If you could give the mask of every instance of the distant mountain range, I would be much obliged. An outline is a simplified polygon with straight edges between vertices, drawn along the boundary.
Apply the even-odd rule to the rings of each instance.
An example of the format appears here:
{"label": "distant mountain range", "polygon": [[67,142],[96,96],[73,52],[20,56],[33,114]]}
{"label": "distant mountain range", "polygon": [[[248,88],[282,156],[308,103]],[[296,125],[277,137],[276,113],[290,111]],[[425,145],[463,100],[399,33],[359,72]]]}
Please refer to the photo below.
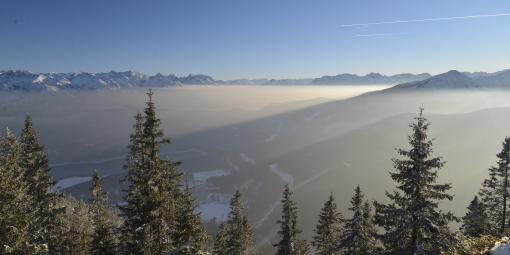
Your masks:
{"label": "distant mountain range", "polygon": [[334,76],[323,76],[319,78],[299,79],[258,79],[216,80],[210,76],[201,74],[179,77],[171,74],[167,75],[158,74],[150,76],[145,74],[133,71],[118,72],[112,71],[105,73],[89,73],[85,72],[71,73],[34,73],[27,71],[11,70],[7,71],[0,71],[0,91],[46,91],[111,89],[145,87],[158,87],[192,85],[384,85],[399,84],[387,90],[391,91],[407,89],[444,89],[467,88],[510,88],[510,69],[494,73],[477,72],[473,73],[462,73],[458,71],[450,71],[446,73],[434,76],[427,73],[417,74],[406,73],[387,76],[377,73],[370,73],[363,76],[352,74],[341,74]]}
{"label": "distant mountain range", "polygon": [[510,70],[506,70],[493,73],[475,72],[476,73],[461,72],[454,70],[448,72],[433,76],[423,80],[399,84],[384,91],[399,91],[413,89],[423,90],[424,89],[505,89],[510,88]]}
{"label": "distant mountain range", "polygon": [[405,73],[388,76],[377,73],[370,73],[364,76],[360,76],[353,74],[341,74],[334,76],[325,76],[318,78],[312,80],[312,84],[323,85],[346,85],[369,84],[394,84],[415,81],[423,80],[432,76],[428,73],[416,74]]}
{"label": "distant mountain range", "polygon": [[0,71],[0,90],[5,91],[47,91],[70,90],[80,90],[111,89],[141,87],[157,87],[191,85],[328,85],[393,84],[412,81],[422,80],[431,76],[428,74],[402,74],[387,76],[376,73],[372,73],[362,76],[351,74],[342,74],[335,76],[324,76],[319,78],[301,79],[258,79],[218,80],[206,75],[191,75],[180,77],[171,74],[167,75],[158,74],[150,76],[145,74],[133,71],[119,72],[113,71],[105,73],[89,73],[85,72],[71,73],[33,73],[28,71],[10,70],[8,71]]}
{"label": "distant mountain range", "polygon": [[109,88],[109,89],[139,87],[148,87],[171,86],[187,84],[216,84],[215,80],[209,76],[203,75],[190,75],[183,77],[178,77],[174,75],[166,75],[158,74],[150,76],[135,71],[117,72],[113,71],[106,73],[88,73],[84,72],[76,73],[34,73],[27,71],[0,71],[0,90],[14,91],[18,90],[25,91],[56,91],[65,89],[86,90]]}

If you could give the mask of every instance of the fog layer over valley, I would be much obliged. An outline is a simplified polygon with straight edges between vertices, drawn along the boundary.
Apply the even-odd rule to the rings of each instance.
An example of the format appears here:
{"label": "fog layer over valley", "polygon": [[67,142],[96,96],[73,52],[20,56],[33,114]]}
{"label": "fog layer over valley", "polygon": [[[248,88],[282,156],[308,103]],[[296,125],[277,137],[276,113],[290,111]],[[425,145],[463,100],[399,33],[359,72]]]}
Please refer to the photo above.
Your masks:
{"label": "fog layer over valley", "polygon": [[[258,245],[262,251],[274,242],[275,222],[279,216],[279,199],[284,185],[288,184],[293,188],[299,209],[299,220],[306,237],[310,237],[320,208],[330,192],[334,193],[341,209],[345,213],[354,188],[359,183],[369,199],[385,200],[384,191],[394,189],[387,171],[392,169],[391,158],[396,156],[395,148],[407,148],[408,125],[416,115],[420,106],[425,107],[425,116],[431,121],[430,136],[435,138],[434,155],[443,157],[447,164],[439,173],[439,182],[450,182],[453,186],[454,201],[442,205],[462,216],[469,201],[479,189],[488,167],[495,164],[495,154],[499,151],[504,137],[509,135],[510,91],[428,91],[359,94],[385,88],[376,86],[308,87],[238,87],[232,86],[218,87],[190,87],[156,89],[154,100],[166,134],[172,138],[172,144],[161,149],[163,154],[173,160],[183,160],[181,168],[199,200],[203,218],[211,229],[215,228],[214,219],[223,220],[228,210],[228,198],[238,188],[245,197],[248,216],[255,229]],[[87,198],[90,175],[96,167],[104,177],[105,188],[111,194],[113,203],[121,202],[122,195],[119,181],[124,174],[122,167],[135,113],[143,109],[146,96],[143,90],[43,93],[0,93],[0,126],[20,130],[26,112],[31,114],[42,141],[47,147],[57,187],[80,198]]]}
{"label": "fog layer over valley", "polygon": [[[132,118],[137,112],[142,110],[146,99],[146,89],[126,89],[122,90],[88,91],[47,93],[5,92],[0,93],[0,123],[15,130],[19,128],[26,113],[30,113],[41,130],[43,140],[50,150],[49,154],[53,163],[61,163],[65,161],[95,160],[117,155],[121,151],[126,151],[127,139],[131,131]],[[354,96],[369,91],[382,89],[389,86],[376,86],[312,87],[299,86],[295,87],[229,86],[193,86],[191,87],[169,87],[155,90],[158,108],[167,136],[176,137],[207,130],[213,128],[256,119],[330,101]],[[93,147],[101,157],[92,156],[87,152],[84,156],[83,147]]]}

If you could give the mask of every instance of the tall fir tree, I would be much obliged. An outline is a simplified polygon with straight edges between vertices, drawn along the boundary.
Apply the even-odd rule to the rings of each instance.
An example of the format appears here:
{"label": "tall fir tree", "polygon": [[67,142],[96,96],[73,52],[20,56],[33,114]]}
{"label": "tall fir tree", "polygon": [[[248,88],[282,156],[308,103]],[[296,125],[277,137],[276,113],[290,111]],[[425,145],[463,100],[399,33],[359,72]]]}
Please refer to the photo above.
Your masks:
{"label": "tall fir tree", "polygon": [[212,254],[215,255],[223,255],[224,253],[227,249],[227,225],[224,221],[218,226],[218,231],[216,235],[214,240]]}
{"label": "tall fir tree", "polygon": [[108,202],[108,195],[103,190],[100,177],[97,171],[94,172],[90,189],[91,196],[90,205],[90,212],[93,225],[93,230],[92,239],[90,247],[90,254],[95,255],[112,255],[117,254],[117,243],[115,233],[115,227],[108,215],[108,211],[109,207]]}
{"label": "tall fir tree", "polygon": [[65,198],[66,207],[65,224],[67,231],[63,239],[63,243],[58,254],[88,255],[89,255],[94,232],[93,225],[93,220],[90,213],[91,210],[89,205],[83,201],[74,198],[69,196]]}
{"label": "tall fir tree", "polygon": [[363,217],[364,223],[363,225],[365,226],[364,231],[366,235],[365,249],[372,252],[372,254],[379,254],[381,253],[381,249],[377,245],[377,235],[378,237],[377,230],[375,224],[374,216],[373,211],[373,207],[369,201],[367,199],[363,205]]}
{"label": "tall fir tree", "polygon": [[39,254],[47,250],[47,245],[43,243],[38,243],[32,230],[35,219],[35,214],[31,207],[33,205],[32,198],[29,193],[29,186],[26,180],[23,164],[22,147],[17,137],[7,128],[0,140],[0,254]]}
{"label": "tall fir tree", "polygon": [[487,217],[483,203],[479,200],[476,195],[473,200],[472,200],[467,208],[466,215],[462,219],[462,225],[460,229],[464,235],[472,237],[478,237],[482,235],[487,233]]}
{"label": "tall fir tree", "polygon": [[123,168],[127,170],[127,176],[121,181],[127,184],[126,194],[125,198],[126,204],[120,207],[122,214],[125,218],[125,220],[121,230],[120,251],[123,254],[143,254],[143,232],[140,231],[145,222],[146,215],[144,201],[145,192],[141,189],[146,187],[147,174],[142,167],[143,152],[142,141],[142,130],[143,118],[141,113],[137,113],[134,117],[135,123],[133,126],[134,131],[130,136],[130,142],[128,149],[127,161]]}
{"label": "tall fir tree", "polygon": [[319,219],[315,231],[315,235],[312,243],[315,248],[316,255],[340,255],[340,240],[343,228],[342,226],[343,222],[342,214],[338,212],[337,205],[334,200],[333,194],[330,194],[328,200],[324,204],[319,215]]}
{"label": "tall fir tree", "polygon": [[364,196],[359,185],[357,186],[351,201],[351,206],[349,209],[352,213],[352,218],[346,220],[340,243],[340,247],[343,253],[347,255],[367,255],[374,254],[376,250],[376,236],[375,227],[373,224],[373,219],[371,213],[371,207],[367,200],[364,204]]}
{"label": "tall fir tree", "polygon": [[231,210],[223,229],[220,228],[220,234],[224,236],[223,240],[218,240],[218,247],[223,250],[221,254],[226,255],[251,255],[255,254],[255,250],[252,230],[247,218],[244,214],[244,208],[242,204],[240,191],[236,191],[230,202],[230,208]]}
{"label": "tall fir tree", "polygon": [[276,222],[280,225],[280,230],[277,232],[280,238],[279,242],[273,245],[277,248],[277,254],[282,255],[299,255],[306,254],[308,246],[304,240],[300,240],[298,236],[302,231],[298,228],[297,223],[297,208],[296,204],[292,199],[293,194],[288,185],[286,185],[284,190],[283,195],[281,202],[282,206],[282,218]]}
{"label": "tall fir tree", "polygon": [[498,161],[497,162],[497,166],[489,168],[489,176],[483,183],[479,194],[484,205],[487,210],[487,213],[490,233],[494,235],[502,235],[506,234],[509,223],[510,210],[508,210],[509,202],[509,190],[510,186],[509,179],[510,155],[510,137],[506,137],[503,143],[501,152],[497,154]]}
{"label": "tall fir tree", "polygon": [[169,144],[170,140],[166,138],[160,126],[161,122],[157,116],[154,102],[152,100],[153,94],[150,89],[148,93],[149,98],[143,115],[136,115],[135,120],[135,129],[131,137],[126,167],[128,172],[125,180],[128,184],[127,193],[125,199],[128,204],[121,208],[126,219],[124,232],[129,232],[129,240],[125,240],[128,246],[123,249],[128,254],[167,254],[173,249],[171,237],[175,226],[176,211],[179,192],[180,175],[177,170],[178,163],[160,158],[160,147],[165,144]]}
{"label": "tall fir tree", "polygon": [[437,171],[443,167],[444,163],[440,157],[431,158],[432,151],[432,140],[428,139],[427,133],[430,123],[423,115],[423,109],[420,109],[419,116],[415,118],[416,122],[411,123],[412,133],[408,138],[411,147],[409,150],[399,149],[397,153],[405,159],[393,159],[393,165],[396,171],[390,172],[390,176],[398,185],[393,193],[385,192],[391,203],[389,204],[376,203],[376,223],[386,231],[382,236],[382,241],[390,254],[410,254],[414,255],[425,254],[438,254],[453,242],[453,236],[448,227],[448,223],[457,219],[451,212],[444,212],[438,209],[438,202],[445,200],[453,200],[452,196],[447,193],[451,188],[451,184],[437,184]]}
{"label": "tall fir tree", "polygon": [[40,143],[30,115],[27,115],[24,124],[20,137],[20,141],[22,150],[22,165],[25,171],[25,177],[28,184],[28,192],[31,197],[33,203],[31,207],[35,215],[34,223],[30,231],[34,234],[37,242],[47,244],[49,249],[50,253],[56,253],[59,245],[62,238],[61,234],[63,226],[60,221],[65,209],[58,206],[59,194],[51,190],[54,184],[53,179],[51,175],[47,157],[44,147]]}
{"label": "tall fir tree", "polygon": [[206,249],[207,235],[202,224],[200,213],[196,213],[197,205],[190,188],[187,184],[179,199],[179,205],[177,209],[176,224],[172,237],[174,250],[173,250],[172,254],[179,255],[189,255],[206,254]]}

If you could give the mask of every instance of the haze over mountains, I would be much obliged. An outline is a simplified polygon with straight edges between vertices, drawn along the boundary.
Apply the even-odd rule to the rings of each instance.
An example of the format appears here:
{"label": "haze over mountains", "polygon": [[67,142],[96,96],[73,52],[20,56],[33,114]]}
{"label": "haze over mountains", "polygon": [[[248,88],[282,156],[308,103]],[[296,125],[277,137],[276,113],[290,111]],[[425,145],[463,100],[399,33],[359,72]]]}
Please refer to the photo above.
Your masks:
{"label": "haze over mountains", "polygon": [[505,70],[493,73],[477,72],[471,73],[452,70],[448,72],[434,76],[427,73],[417,74],[406,73],[387,76],[377,73],[372,73],[362,76],[354,74],[341,74],[334,76],[323,76],[319,78],[301,79],[257,79],[217,80],[207,75],[198,74],[179,77],[171,74],[167,75],[158,74],[150,76],[142,73],[131,71],[120,72],[112,71],[105,73],[89,73],[85,72],[73,73],[34,73],[27,71],[11,70],[7,71],[0,71],[0,91],[46,91],[111,89],[145,87],[158,87],[188,85],[377,85],[400,84],[393,89],[407,89],[411,88],[418,89],[442,88],[447,89],[464,88],[505,88],[510,87],[510,70]]}
{"label": "haze over mountains", "polygon": [[241,79],[224,81],[215,79],[206,75],[191,75],[180,77],[171,74],[167,75],[158,74],[151,76],[132,71],[120,72],[113,71],[106,73],[88,73],[84,72],[74,73],[34,73],[27,71],[10,70],[8,71],[0,71],[0,90],[7,91],[43,91],[74,90],[87,90],[107,88],[109,89],[143,87],[159,87],[185,85],[368,85],[366,84],[374,85],[393,84],[405,82],[422,80],[431,76],[428,74],[400,74],[388,76],[377,73],[372,73],[362,76],[351,74],[342,74],[334,76],[325,76],[313,79]]}
{"label": "haze over mountains", "polygon": [[[322,200],[332,191],[337,195],[340,209],[345,212],[354,186],[360,184],[368,198],[384,201],[383,192],[393,188],[387,172],[392,168],[390,157],[395,157],[394,148],[406,146],[407,125],[413,118],[418,107],[424,105],[427,115],[432,121],[431,136],[437,139],[436,155],[445,157],[448,163],[440,176],[441,181],[453,183],[455,199],[444,206],[461,216],[468,202],[476,192],[499,147],[502,138],[508,135],[508,121],[503,117],[510,113],[509,90],[499,90],[510,87],[510,70],[493,73],[470,73],[451,71],[437,75],[407,75],[387,76],[371,74],[365,76],[347,75],[330,76],[314,79],[216,81],[208,76],[149,76],[134,72],[51,74],[34,74],[22,71],[9,71],[0,73],[0,126],[19,130],[26,112],[30,112],[48,150],[57,189],[86,201],[93,169],[98,169],[114,204],[122,203],[124,187],[119,183],[125,174],[123,167],[133,114],[142,109],[147,87],[155,87],[155,98],[165,131],[172,138],[172,145],[163,147],[162,156],[183,162],[182,171],[193,186],[203,219],[212,233],[227,214],[230,195],[240,189],[247,200],[248,216],[254,227],[259,251],[269,253],[275,240],[275,222],[279,216],[279,194],[286,183],[293,187],[300,210],[298,215],[306,238],[310,238]],[[332,91],[347,91],[354,88],[360,91],[347,97],[334,98]],[[402,78],[402,83],[382,86],[361,86],[363,80],[371,84],[384,84]],[[299,90],[310,97],[289,96]],[[250,85],[249,81],[265,86],[220,86],[225,85]],[[218,85],[214,86],[178,86],[191,84]],[[37,93],[56,90],[70,93]],[[279,85],[310,85],[306,86],[270,86]],[[322,88],[328,91],[316,95]],[[357,86],[331,86],[349,84]]]}
{"label": "haze over mountains", "polygon": [[[224,116],[247,115],[209,102],[193,94],[199,93],[218,101],[229,101],[211,92],[221,89],[221,94],[235,93],[236,97],[248,98],[253,92],[250,87],[198,87],[190,88],[172,87],[155,89],[155,99],[164,129],[172,139],[172,144],[163,148],[162,155],[171,159],[183,161],[182,170],[194,188],[194,194],[198,199],[204,222],[214,231],[217,223],[225,219],[230,195],[237,189],[241,190],[246,200],[249,218],[254,227],[261,254],[269,253],[275,240],[275,222],[279,216],[279,194],[286,183],[293,187],[299,208],[299,220],[307,239],[312,235],[318,208],[331,191],[337,196],[340,209],[345,213],[353,188],[359,183],[369,198],[384,201],[383,192],[391,189],[393,184],[387,174],[392,168],[390,158],[396,156],[394,148],[407,147],[405,139],[409,132],[407,125],[416,114],[416,108],[423,104],[426,108],[426,116],[432,120],[431,137],[437,138],[435,155],[444,157],[448,163],[440,175],[441,181],[454,183],[455,200],[445,205],[461,217],[468,202],[476,192],[504,137],[508,134],[509,121],[503,117],[510,113],[509,92],[475,90],[463,91],[409,90],[410,93],[377,93],[336,101],[328,101],[297,107],[275,114],[239,122],[230,121]],[[0,126],[19,131],[25,112],[30,112],[49,154],[53,175],[60,190],[87,201],[92,170],[98,169],[114,204],[121,202],[123,195],[120,181],[125,175],[123,168],[128,138],[131,131],[132,115],[142,108],[145,97],[145,89],[128,90],[82,91],[71,93],[0,93]],[[225,124],[201,129],[195,127],[214,120]],[[183,134],[175,131],[194,128],[193,132]],[[268,95],[273,93],[270,86],[258,88],[265,90]],[[229,104],[239,107],[237,99]],[[298,87],[284,87],[289,92]],[[212,113],[207,109],[219,108]],[[312,86],[309,90],[320,89]],[[190,93],[182,93],[183,88]],[[337,90],[347,89],[343,86]]]}
{"label": "haze over mountains", "polygon": [[[480,90],[478,83],[504,79],[506,72],[488,74],[451,72],[406,85],[401,84],[385,92],[404,86],[399,93],[384,93],[376,92],[341,100],[330,100],[306,98],[288,98],[275,104],[264,100],[270,97],[280,98],[300,90],[307,90],[305,94],[327,89],[321,96],[314,94],[312,98],[332,96],[332,90],[345,91],[350,88],[360,89],[364,86],[278,86],[278,94],[273,86],[173,86],[154,89],[158,112],[167,135],[172,136],[172,144],[163,148],[162,156],[183,162],[182,170],[194,188],[203,220],[213,232],[228,211],[228,201],[233,191],[240,189],[246,199],[249,219],[254,227],[261,254],[269,253],[275,240],[275,222],[279,216],[279,195],[285,183],[293,187],[299,208],[299,218],[305,237],[310,238],[316,220],[317,210],[331,191],[337,196],[340,209],[345,212],[354,186],[360,184],[369,199],[384,201],[383,192],[394,187],[387,173],[392,169],[390,158],[396,156],[394,148],[407,146],[408,124],[416,114],[417,108],[423,104],[432,123],[431,137],[437,138],[435,155],[444,157],[448,163],[440,176],[441,181],[453,183],[455,198],[453,202],[444,205],[461,217],[468,202],[476,192],[503,139],[508,133],[509,121],[503,117],[510,114],[509,91]],[[121,203],[123,197],[121,181],[125,174],[123,167],[128,139],[133,122],[132,116],[143,108],[146,88],[134,89],[106,90],[72,90],[68,93],[15,93],[7,91],[0,92],[0,126],[20,130],[26,111],[30,113],[48,151],[57,188],[87,201],[92,170],[98,169],[114,204]],[[253,112],[243,108],[250,100],[261,101]],[[378,90],[389,86],[365,86]]]}
{"label": "haze over mountains", "polygon": [[453,70],[448,72],[441,74],[422,80],[409,82],[397,85],[392,88],[388,89],[392,91],[406,89],[477,89],[475,88],[483,89],[498,88],[496,89],[510,88],[510,70],[506,70],[493,73],[463,73]]}

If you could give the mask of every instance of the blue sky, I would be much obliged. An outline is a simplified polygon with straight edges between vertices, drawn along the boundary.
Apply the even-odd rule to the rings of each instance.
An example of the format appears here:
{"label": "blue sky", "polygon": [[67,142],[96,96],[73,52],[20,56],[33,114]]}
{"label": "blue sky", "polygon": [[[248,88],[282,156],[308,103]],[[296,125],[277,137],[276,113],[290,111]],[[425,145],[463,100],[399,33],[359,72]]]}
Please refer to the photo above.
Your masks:
{"label": "blue sky", "polygon": [[[256,78],[314,77],[328,74],[380,72],[386,74],[406,72],[423,72],[438,73],[454,69],[466,71],[494,71],[510,68],[510,1],[482,0],[475,1],[461,0],[372,0],[317,0],[313,1],[285,0],[252,1],[236,0],[169,0],[153,1],[55,0],[43,1],[3,0],[0,10],[0,69],[19,69],[43,72],[134,70],[150,74],[158,73],[184,75],[191,73],[205,73],[219,79]],[[344,27],[349,24],[453,17],[490,14],[509,14],[504,16]]]}

